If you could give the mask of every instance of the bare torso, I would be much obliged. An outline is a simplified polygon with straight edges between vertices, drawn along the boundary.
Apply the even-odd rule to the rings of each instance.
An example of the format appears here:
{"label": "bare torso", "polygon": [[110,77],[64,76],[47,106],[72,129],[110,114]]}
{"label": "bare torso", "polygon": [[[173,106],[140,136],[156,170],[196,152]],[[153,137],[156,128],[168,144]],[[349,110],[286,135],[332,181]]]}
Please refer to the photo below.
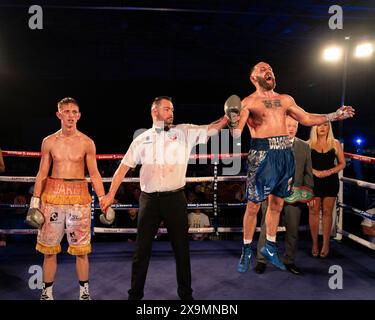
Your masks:
{"label": "bare torso", "polygon": [[52,163],[52,172],[51,177],[55,178],[76,179],[83,179],[85,176],[85,159],[87,152],[88,146],[91,141],[89,137],[78,131],[73,136],[69,137],[62,136],[60,131],[46,138],[46,147],[49,151]]}
{"label": "bare torso", "polygon": [[243,108],[247,108],[249,111],[249,115],[247,122],[252,138],[263,138],[277,136],[287,136],[286,117],[288,107],[291,105],[291,97],[287,95],[281,94],[274,92],[268,96],[260,96],[255,92],[243,100]]}

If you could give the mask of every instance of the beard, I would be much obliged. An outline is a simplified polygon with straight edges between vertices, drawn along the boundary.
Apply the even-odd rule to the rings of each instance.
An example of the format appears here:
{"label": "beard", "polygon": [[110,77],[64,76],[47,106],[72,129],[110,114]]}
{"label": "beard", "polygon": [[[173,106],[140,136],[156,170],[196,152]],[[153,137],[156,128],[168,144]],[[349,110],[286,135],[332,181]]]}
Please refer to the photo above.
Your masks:
{"label": "beard", "polygon": [[173,120],[175,119],[172,118],[168,118],[170,119],[166,119],[165,122],[165,126],[169,126],[168,127],[173,125]]}
{"label": "beard", "polygon": [[157,119],[158,126],[164,126],[165,130],[166,128],[170,128],[173,124],[173,122],[174,118],[170,118],[164,119],[159,116]]}
{"label": "beard", "polygon": [[271,90],[275,89],[276,85],[275,78],[272,78],[272,83],[268,83],[264,78],[257,76],[259,77],[256,77],[259,84],[261,88],[262,88],[268,91]]}

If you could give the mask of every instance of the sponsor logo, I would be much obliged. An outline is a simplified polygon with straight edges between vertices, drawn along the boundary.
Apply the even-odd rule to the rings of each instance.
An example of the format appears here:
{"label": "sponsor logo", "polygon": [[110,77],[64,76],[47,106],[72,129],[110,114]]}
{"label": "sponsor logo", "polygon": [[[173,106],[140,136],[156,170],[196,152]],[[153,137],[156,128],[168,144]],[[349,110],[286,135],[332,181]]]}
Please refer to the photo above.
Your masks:
{"label": "sponsor logo", "polygon": [[271,253],[267,248],[266,250],[267,252],[271,257],[274,256],[274,253]]}
{"label": "sponsor logo", "polygon": [[69,235],[71,239],[71,242],[76,243],[77,241],[76,237],[75,236],[75,232],[73,231],[74,232],[70,232]]}
{"label": "sponsor logo", "polygon": [[50,218],[50,222],[56,222],[58,219],[58,212],[53,212],[55,213],[52,213]]}
{"label": "sponsor logo", "polygon": [[69,216],[69,220],[74,221],[81,221],[81,217],[79,215],[71,214]]}

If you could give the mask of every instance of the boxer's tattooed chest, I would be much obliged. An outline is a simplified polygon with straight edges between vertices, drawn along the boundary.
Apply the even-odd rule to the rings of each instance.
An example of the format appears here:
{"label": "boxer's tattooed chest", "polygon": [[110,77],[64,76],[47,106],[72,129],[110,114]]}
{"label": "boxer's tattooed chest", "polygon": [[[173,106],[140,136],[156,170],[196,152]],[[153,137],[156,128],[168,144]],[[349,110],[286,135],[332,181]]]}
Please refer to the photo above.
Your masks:
{"label": "boxer's tattooed chest", "polygon": [[274,99],[276,100],[264,100],[262,101],[265,107],[268,108],[277,108],[282,107],[281,102],[279,99]]}

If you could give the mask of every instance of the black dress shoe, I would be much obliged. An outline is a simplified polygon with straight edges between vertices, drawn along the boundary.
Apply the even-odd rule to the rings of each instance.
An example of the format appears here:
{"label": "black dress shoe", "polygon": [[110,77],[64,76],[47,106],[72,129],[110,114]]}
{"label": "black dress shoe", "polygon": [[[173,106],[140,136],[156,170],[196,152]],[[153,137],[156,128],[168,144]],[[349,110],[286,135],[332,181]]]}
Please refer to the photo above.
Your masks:
{"label": "black dress shoe", "polygon": [[286,269],[290,272],[296,275],[303,275],[303,273],[298,267],[297,268],[295,264],[285,264]]}
{"label": "black dress shoe", "polygon": [[263,274],[265,271],[267,266],[266,264],[261,262],[257,262],[257,264],[255,268],[255,272],[259,274]]}

